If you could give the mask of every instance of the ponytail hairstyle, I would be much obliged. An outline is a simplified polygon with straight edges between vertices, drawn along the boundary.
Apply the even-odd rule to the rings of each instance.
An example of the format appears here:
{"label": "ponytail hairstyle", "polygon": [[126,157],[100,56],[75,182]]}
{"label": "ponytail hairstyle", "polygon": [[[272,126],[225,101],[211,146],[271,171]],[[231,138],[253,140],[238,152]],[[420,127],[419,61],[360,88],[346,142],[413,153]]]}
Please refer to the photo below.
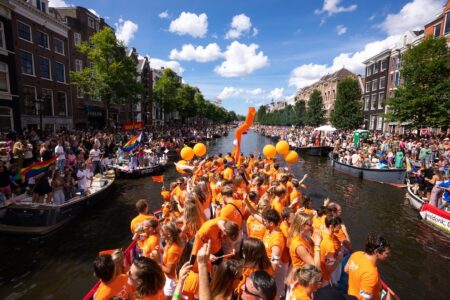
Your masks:
{"label": "ponytail hairstyle", "polygon": [[168,222],[162,226],[162,231],[163,229],[167,236],[166,239],[166,241],[168,245],[175,244],[181,245],[180,232],[180,230],[177,225],[173,222]]}

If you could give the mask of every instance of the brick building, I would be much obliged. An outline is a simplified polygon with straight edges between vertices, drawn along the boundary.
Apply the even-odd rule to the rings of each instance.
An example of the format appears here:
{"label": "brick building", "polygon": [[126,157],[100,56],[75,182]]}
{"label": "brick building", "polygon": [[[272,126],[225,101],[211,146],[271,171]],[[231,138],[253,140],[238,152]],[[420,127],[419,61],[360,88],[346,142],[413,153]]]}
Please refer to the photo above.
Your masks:
{"label": "brick building", "polygon": [[450,0],[448,0],[444,6],[442,11],[435,19],[428,23],[424,26],[425,36],[444,37],[447,39],[447,43],[450,47]]}

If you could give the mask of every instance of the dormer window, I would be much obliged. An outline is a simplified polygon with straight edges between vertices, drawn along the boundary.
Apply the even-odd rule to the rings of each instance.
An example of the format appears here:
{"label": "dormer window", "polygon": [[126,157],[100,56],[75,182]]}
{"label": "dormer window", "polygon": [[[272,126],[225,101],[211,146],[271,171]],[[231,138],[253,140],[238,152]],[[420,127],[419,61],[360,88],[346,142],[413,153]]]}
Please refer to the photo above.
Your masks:
{"label": "dormer window", "polygon": [[47,12],[47,1],[45,0],[36,0],[36,8],[41,11],[45,13]]}

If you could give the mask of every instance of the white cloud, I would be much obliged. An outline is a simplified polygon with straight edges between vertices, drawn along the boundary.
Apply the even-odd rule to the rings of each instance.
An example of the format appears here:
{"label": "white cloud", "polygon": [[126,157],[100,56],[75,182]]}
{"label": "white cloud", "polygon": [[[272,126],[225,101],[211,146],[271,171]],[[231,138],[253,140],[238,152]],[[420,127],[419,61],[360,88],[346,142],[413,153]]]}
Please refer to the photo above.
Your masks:
{"label": "white cloud", "polygon": [[315,14],[320,14],[326,12],[330,16],[334,14],[346,12],[351,12],[355,10],[356,10],[357,6],[356,4],[353,4],[346,7],[344,6],[339,6],[339,5],[342,0],[324,0],[323,7],[319,10],[320,9],[315,10]]}
{"label": "white cloud", "polygon": [[176,49],[172,49],[170,53],[170,59],[191,61],[192,60],[199,62],[206,62],[213,61],[221,57],[221,50],[219,46],[215,43],[209,43],[206,47],[200,46],[195,47],[191,44],[187,44],[183,45],[181,51],[179,51]]}
{"label": "white cloud", "polygon": [[158,15],[159,18],[163,19],[167,19],[169,18],[169,14],[167,10],[163,12],[162,12],[159,14]]}
{"label": "white cloud", "polygon": [[325,23],[326,21],[323,17],[320,22],[319,27],[323,26]]}
{"label": "white cloud", "polygon": [[336,32],[338,36],[339,36],[346,33],[347,32],[347,28],[343,25],[337,25],[335,29]]}
{"label": "white cloud", "polygon": [[93,9],[88,9],[91,13],[98,17],[100,17],[100,15]]}
{"label": "white cloud", "polygon": [[155,58],[150,58],[150,64],[151,68],[156,69],[160,69],[161,67],[168,68],[172,69],[174,71],[180,76],[183,74],[184,70],[178,62],[174,61],[166,61],[161,59]]}
{"label": "white cloud", "polygon": [[342,53],[335,57],[331,65],[321,64],[304,64],[294,69],[291,73],[289,80],[289,86],[296,86],[297,88],[301,88],[310,85],[318,80],[323,76],[336,71],[344,67],[355,73],[363,73],[364,69],[364,65],[362,62],[396,44],[400,38],[400,34],[395,36],[390,36],[382,40],[369,43],[360,51],[352,53]]}
{"label": "white cloud", "polygon": [[182,12],[179,17],[171,22],[169,27],[169,31],[175,33],[179,35],[183,35],[187,34],[195,37],[199,37],[203,38],[206,34],[208,29],[208,21],[207,14],[203,13],[199,15],[192,13],[186,12]]}
{"label": "white cloud", "polygon": [[[225,38],[228,39],[236,39],[240,38],[243,34],[248,33],[249,33],[252,28],[252,24],[250,18],[244,14],[238,14],[240,15],[235,15],[232,19],[231,25],[231,29],[226,33]],[[259,33],[257,29],[253,27],[253,36],[255,36]]]}
{"label": "white cloud", "polygon": [[49,0],[49,7],[65,7],[74,6],[72,5],[67,4],[64,0]]}
{"label": "white cloud", "polygon": [[123,41],[125,45],[129,45],[128,44],[134,37],[134,36],[138,29],[138,25],[135,23],[129,20],[125,20],[121,18],[120,17],[117,23],[115,23],[116,29],[116,35],[117,39]]}
{"label": "white cloud", "polygon": [[215,67],[215,72],[224,77],[235,77],[248,75],[261,68],[268,64],[268,57],[261,51],[257,53],[256,50],[260,47],[256,44],[249,44],[251,45],[242,44],[234,40],[227,48],[227,49],[224,53],[225,60],[222,64]]}
{"label": "white cloud", "polygon": [[[238,98],[236,97],[246,98],[260,96],[265,92],[261,88],[249,89],[238,88],[232,87],[224,87],[217,97],[218,98],[222,100],[228,99],[231,98]],[[249,99],[245,100],[248,101]]]}
{"label": "white cloud", "polygon": [[255,37],[259,32],[259,30],[257,28],[253,27],[253,32],[252,36]]}
{"label": "white cloud", "polygon": [[284,88],[276,88],[271,91],[270,92],[267,96],[267,98],[275,100],[279,100],[283,98],[284,96]]}
{"label": "white cloud", "polygon": [[408,3],[396,14],[389,14],[384,21],[378,26],[390,35],[401,34],[408,30],[423,29],[424,24],[429,21],[442,11],[443,0],[414,0]]}

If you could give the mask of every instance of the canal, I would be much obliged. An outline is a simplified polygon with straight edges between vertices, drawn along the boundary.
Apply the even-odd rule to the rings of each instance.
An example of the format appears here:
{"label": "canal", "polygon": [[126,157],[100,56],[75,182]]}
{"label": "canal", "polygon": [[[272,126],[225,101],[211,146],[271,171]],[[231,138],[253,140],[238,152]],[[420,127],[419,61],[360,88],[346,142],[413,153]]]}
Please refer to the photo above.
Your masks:
{"label": "canal", "polygon": [[[329,197],[343,206],[343,219],[347,226],[355,249],[363,249],[367,233],[371,231],[382,234],[393,246],[391,259],[380,266],[382,277],[403,299],[447,299],[450,292],[450,284],[448,278],[450,267],[450,237],[435,230],[419,220],[418,213],[405,202],[405,190],[375,183],[366,182],[334,172],[329,161],[323,158],[309,157],[301,157],[299,161],[292,169],[296,176],[301,178],[306,172],[309,176],[306,182],[307,192],[313,199],[313,206],[318,207],[325,197]],[[145,198],[150,201],[151,209],[157,209],[161,202],[160,192],[161,184],[151,182],[150,177],[141,179],[117,181],[110,197],[90,212],[81,216],[56,233],[44,238],[0,237],[0,299],[10,300],[17,299],[80,299],[96,281],[93,275],[92,262],[99,250],[126,247],[130,241],[129,222],[135,215],[134,204],[137,199]],[[250,130],[247,135],[243,136],[242,151],[247,154],[262,149],[264,145],[272,141]],[[232,150],[233,132],[227,137],[213,141],[208,144],[209,153],[227,152]],[[165,184],[179,176],[172,166],[165,173]]]}

